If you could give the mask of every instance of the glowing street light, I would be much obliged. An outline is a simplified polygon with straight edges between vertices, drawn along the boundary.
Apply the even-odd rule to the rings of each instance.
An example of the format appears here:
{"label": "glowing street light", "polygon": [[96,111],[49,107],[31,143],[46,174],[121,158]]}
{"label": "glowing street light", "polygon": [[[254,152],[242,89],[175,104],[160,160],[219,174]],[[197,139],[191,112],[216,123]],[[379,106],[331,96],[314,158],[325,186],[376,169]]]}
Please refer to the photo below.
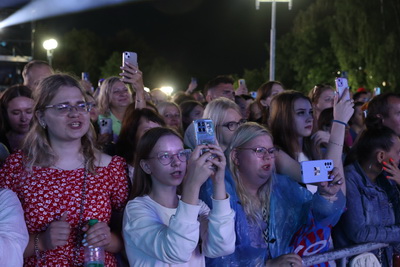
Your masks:
{"label": "glowing street light", "polygon": [[273,81],[274,79],[275,81],[275,58],[276,28],[276,3],[279,2],[288,2],[289,8],[289,10],[291,10],[292,4],[292,0],[256,0],[256,9],[258,10],[260,6],[260,2],[272,2],[271,19],[270,42],[270,65],[269,80]]}
{"label": "glowing street light", "polygon": [[174,89],[172,87],[168,86],[163,86],[165,87],[161,87],[160,90],[166,94],[167,96],[171,96],[172,93]]}
{"label": "glowing street light", "polygon": [[50,66],[52,66],[52,61],[54,49],[57,48],[58,44],[58,42],[54,39],[50,39],[43,42],[43,48],[47,50],[47,55],[48,61]]}

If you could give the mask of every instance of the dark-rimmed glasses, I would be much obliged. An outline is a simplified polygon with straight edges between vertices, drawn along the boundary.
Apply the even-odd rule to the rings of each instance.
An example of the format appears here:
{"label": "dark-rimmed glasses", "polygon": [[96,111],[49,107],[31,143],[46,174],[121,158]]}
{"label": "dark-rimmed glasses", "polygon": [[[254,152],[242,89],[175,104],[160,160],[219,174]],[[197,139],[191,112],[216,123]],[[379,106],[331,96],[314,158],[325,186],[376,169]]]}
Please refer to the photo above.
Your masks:
{"label": "dark-rimmed glasses", "polygon": [[246,119],[242,119],[238,122],[232,121],[221,125],[221,126],[226,127],[231,131],[235,131],[239,126],[247,122],[247,120]]}
{"label": "dark-rimmed glasses", "polygon": [[267,148],[263,147],[249,148],[239,147],[235,149],[244,150],[250,150],[254,151],[256,156],[259,158],[264,158],[267,156],[270,158],[274,158],[277,151],[279,151],[279,149],[275,147]]}
{"label": "dark-rimmed glasses", "polygon": [[63,104],[48,105],[44,107],[46,109],[51,108],[55,110],[59,115],[65,115],[69,113],[74,109],[78,112],[81,113],[88,113],[91,109],[93,105],[92,104],[92,103],[87,102],[83,102],[76,105]]}
{"label": "dark-rimmed glasses", "polygon": [[178,152],[179,153],[172,154],[168,152],[159,152],[156,157],[150,157],[147,159],[152,159],[157,158],[162,165],[166,165],[170,164],[173,160],[174,156],[178,156],[177,157],[181,162],[185,162],[189,159],[191,152],[191,150],[189,149],[185,149]]}

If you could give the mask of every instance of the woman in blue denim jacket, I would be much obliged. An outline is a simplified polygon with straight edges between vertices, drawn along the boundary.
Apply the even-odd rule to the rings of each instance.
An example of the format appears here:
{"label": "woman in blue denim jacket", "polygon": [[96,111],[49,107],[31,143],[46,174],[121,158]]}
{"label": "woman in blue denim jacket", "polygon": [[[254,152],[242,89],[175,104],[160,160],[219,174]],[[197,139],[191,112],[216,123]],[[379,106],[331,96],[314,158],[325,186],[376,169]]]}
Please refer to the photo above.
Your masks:
{"label": "woman in blue denim jacket", "polygon": [[[319,185],[319,193],[314,195],[287,176],[276,174],[274,170],[274,160],[276,151],[273,146],[272,137],[266,128],[255,123],[246,123],[238,128],[233,137],[230,147],[227,151],[230,167],[225,174],[226,189],[231,199],[231,206],[236,212],[235,224],[236,242],[235,252],[230,255],[213,259],[207,257],[206,266],[278,266],[282,264],[288,266],[301,266],[301,258],[292,251],[289,244],[297,230],[306,222],[308,215],[311,209],[315,219],[323,224],[334,225],[339,219],[345,205],[345,198],[340,189],[342,182],[340,175],[336,175],[331,187],[326,183]],[[202,187],[200,198],[208,204],[211,194],[210,187],[206,184]]]}
{"label": "woman in blue denim jacket", "polygon": [[334,230],[334,242],[336,248],[345,247],[361,243],[374,242],[390,243],[389,247],[375,251],[373,251],[383,266],[392,266],[393,251],[399,251],[400,247],[400,198],[398,186],[400,183],[400,171],[398,167],[400,160],[400,141],[398,136],[390,128],[382,127],[379,129],[369,129],[362,133],[358,141],[354,147],[355,161],[351,164],[345,167],[345,176],[347,184],[347,210]]}

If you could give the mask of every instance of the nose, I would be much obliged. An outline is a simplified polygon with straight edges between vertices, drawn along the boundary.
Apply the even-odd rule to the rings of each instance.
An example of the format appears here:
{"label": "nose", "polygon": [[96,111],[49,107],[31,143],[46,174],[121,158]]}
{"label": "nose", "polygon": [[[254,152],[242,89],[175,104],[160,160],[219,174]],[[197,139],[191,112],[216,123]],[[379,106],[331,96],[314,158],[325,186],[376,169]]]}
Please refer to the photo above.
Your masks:
{"label": "nose", "polygon": [[79,116],[79,112],[77,107],[75,106],[71,106],[69,110],[68,114],[70,117],[74,117]]}
{"label": "nose", "polygon": [[180,166],[181,162],[182,163],[179,159],[177,154],[176,154],[172,156],[172,159],[171,166]]}
{"label": "nose", "polygon": [[20,116],[20,121],[22,122],[26,122],[28,120],[27,115],[26,113],[22,112]]}

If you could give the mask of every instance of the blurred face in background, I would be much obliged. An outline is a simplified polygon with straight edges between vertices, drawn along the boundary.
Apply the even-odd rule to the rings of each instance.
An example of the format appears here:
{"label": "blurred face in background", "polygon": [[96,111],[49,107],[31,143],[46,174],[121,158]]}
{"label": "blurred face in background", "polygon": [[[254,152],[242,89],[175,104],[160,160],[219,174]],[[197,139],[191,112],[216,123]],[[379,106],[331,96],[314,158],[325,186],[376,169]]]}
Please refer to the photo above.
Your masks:
{"label": "blurred face in background", "polygon": [[172,128],[176,129],[180,129],[181,123],[181,117],[179,109],[175,106],[174,105],[170,105],[166,107],[162,115],[165,121],[166,125]]}
{"label": "blurred face in background", "polygon": [[389,97],[388,102],[389,108],[387,117],[382,118],[383,125],[390,128],[394,131],[395,131],[398,136],[400,136],[400,98],[396,97]]}
{"label": "blurred face in background", "polygon": [[40,81],[45,78],[53,74],[51,69],[49,66],[45,65],[35,65],[37,66],[32,66],[27,73],[26,78],[24,81],[24,85],[28,86],[33,92],[36,89]]}
{"label": "blurred face in background", "polygon": [[124,83],[120,81],[116,81],[112,87],[110,97],[110,107],[112,108],[121,107],[125,107],[129,105],[132,101],[131,93]]}
{"label": "blurred face in background", "polygon": [[260,101],[261,104],[265,107],[269,107],[272,99],[274,96],[284,91],[284,88],[279,84],[274,84],[271,89],[271,95],[266,98]]}
{"label": "blurred face in background", "polygon": [[189,114],[188,120],[189,124],[193,121],[199,119],[201,119],[203,117],[204,109],[202,106],[198,105],[193,108],[193,109]]}
{"label": "blurred face in background", "polygon": [[26,134],[29,130],[30,124],[33,114],[33,109],[34,101],[30,98],[22,96],[13,98],[8,104],[7,109],[7,115],[11,130],[16,133],[21,134]]}
{"label": "blurred face in background", "polygon": [[325,109],[333,107],[334,101],[334,91],[330,89],[327,89],[323,91],[318,99],[317,103],[314,104],[315,109],[319,111],[320,112]]}

